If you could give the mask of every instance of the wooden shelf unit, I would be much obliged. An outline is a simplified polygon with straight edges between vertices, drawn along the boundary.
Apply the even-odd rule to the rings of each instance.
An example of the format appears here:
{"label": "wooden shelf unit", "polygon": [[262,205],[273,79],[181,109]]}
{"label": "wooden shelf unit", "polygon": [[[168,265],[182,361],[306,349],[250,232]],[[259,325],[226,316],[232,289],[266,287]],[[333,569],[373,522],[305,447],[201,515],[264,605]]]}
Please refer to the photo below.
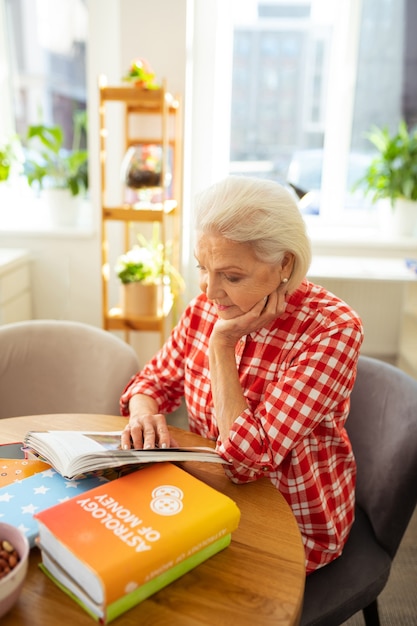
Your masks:
{"label": "wooden shelf unit", "polygon": [[[102,323],[105,330],[125,331],[125,340],[129,341],[131,331],[142,332],[159,332],[161,345],[165,338],[167,317],[175,304],[175,300],[170,293],[164,302],[163,314],[152,317],[137,317],[130,319],[124,317],[119,306],[111,306],[109,295],[109,283],[113,276],[109,261],[110,240],[108,234],[108,223],[119,222],[123,224],[123,241],[118,255],[130,249],[133,244],[134,233],[147,224],[159,224],[160,239],[165,248],[168,241],[172,243],[172,254],[169,260],[179,273],[181,254],[180,250],[182,201],[182,123],[180,99],[167,92],[165,80],[159,89],[149,90],[134,85],[109,86],[105,77],[101,76],[99,82],[99,119],[101,191],[100,195],[101,211],[101,263],[102,285]],[[161,181],[166,181],[166,173],[171,169],[172,176],[167,184],[163,182],[161,201],[157,203],[147,203],[141,202],[136,206],[127,203],[123,200],[115,204],[109,204],[107,197],[109,176],[107,147],[109,135],[112,131],[107,122],[108,107],[111,102],[122,104],[124,124],[123,150],[136,145],[157,145],[162,147],[162,162]]]}

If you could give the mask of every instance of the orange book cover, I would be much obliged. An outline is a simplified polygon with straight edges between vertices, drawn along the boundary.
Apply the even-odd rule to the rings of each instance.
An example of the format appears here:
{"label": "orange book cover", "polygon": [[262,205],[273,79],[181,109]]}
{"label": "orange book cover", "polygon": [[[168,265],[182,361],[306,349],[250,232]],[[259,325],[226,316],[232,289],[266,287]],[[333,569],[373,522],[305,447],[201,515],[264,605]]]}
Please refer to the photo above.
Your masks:
{"label": "orange book cover", "polygon": [[[37,514],[39,525],[40,547],[87,595],[93,604],[98,606],[102,621],[107,621],[106,608],[113,606],[118,615],[135,603],[135,591],[155,579],[171,582],[164,574],[175,569],[181,576],[181,563],[191,563],[190,558],[228,535],[237,528],[241,512],[232,500],[171,463],[158,463],[109,482]],[[131,596],[126,607],[123,602],[123,596]],[[152,593],[161,588],[162,584],[152,589]]]}
{"label": "orange book cover", "polygon": [[38,460],[24,459],[0,458],[0,487],[7,485],[46,470],[51,467],[48,463]]}

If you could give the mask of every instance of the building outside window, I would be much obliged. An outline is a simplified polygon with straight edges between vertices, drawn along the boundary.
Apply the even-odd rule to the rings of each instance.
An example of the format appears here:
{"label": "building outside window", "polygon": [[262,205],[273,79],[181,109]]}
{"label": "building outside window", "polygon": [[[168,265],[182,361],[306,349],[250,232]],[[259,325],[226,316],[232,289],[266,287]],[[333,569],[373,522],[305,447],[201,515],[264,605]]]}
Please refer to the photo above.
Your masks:
{"label": "building outside window", "polygon": [[352,192],[353,183],[360,177],[372,155],[372,146],[365,136],[373,125],[387,126],[393,131],[401,118],[412,126],[417,122],[417,46],[414,32],[417,26],[417,6],[413,0],[257,0],[242,2],[238,0],[234,2],[234,32],[231,113],[230,172],[235,173],[252,173],[295,185],[299,193],[310,192],[300,204],[305,213],[318,214],[330,221],[343,221],[347,215],[372,214],[372,209],[360,192]]}
{"label": "building outside window", "polygon": [[3,29],[8,60],[7,67],[7,84],[12,114],[9,120],[9,132],[15,132],[24,137],[30,124],[61,125],[64,131],[66,148],[71,149],[73,134],[73,117],[75,110],[86,110],[86,57],[88,12],[85,0],[11,0],[2,0]]}
{"label": "building outside window", "polygon": [[[412,0],[254,0],[226,0],[220,7],[226,12],[231,6],[233,25],[233,51],[231,79],[230,144],[224,150],[231,173],[240,172],[270,177],[310,193],[302,209],[337,225],[357,220],[372,221],[374,211],[358,192],[351,194],[352,184],[360,175],[372,155],[372,147],[365,137],[372,125],[386,125],[394,129],[402,117],[411,125],[417,122],[417,40],[414,35],[417,25],[417,3]],[[0,0],[0,138],[7,132],[15,131],[24,134],[28,125],[40,121],[63,125],[68,149],[72,141],[72,114],[75,109],[86,107],[86,83],[97,78],[86,76],[88,0]],[[217,42],[218,32],[209,34]],[[220,127],[213,116],[213,127]],[[206,117],[199,124],[208,125]],[[224,157],[216,153],[217,161]]]}

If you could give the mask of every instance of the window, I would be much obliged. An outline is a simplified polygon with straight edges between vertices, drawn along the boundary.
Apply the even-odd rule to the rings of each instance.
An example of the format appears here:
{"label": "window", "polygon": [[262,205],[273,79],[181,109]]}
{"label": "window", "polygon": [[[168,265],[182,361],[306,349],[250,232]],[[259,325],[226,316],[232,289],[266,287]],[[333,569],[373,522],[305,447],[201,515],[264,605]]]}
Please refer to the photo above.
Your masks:
{"label": "window", "polygon": [[241,0],[235,0],[233,7],[233,27],[234,31],[231,112],[230,171],[252,173],[294,185],[300,194],[310,192],[300,203],[302,210],[333,222],[373,220],[374,210],[359,192],[352,193],[353,183],[360,177],[372,155],[372,147],[365,136],[373,125],[395,128],[402,117],[410,126],[417,122],[417,88],[415,31],[417,24],[417,6],[413,0],[258,0],[243,3],[247,10],[243,12]]}
{"label": "window", "polygon": [[61,125],[65,135],[65,148],[71,149],[73,137],[73,116],[75,111],[86,109],[86,62],[87,12],[86,0],[7,0],[3,0],[3,18],[0,23],[8,37],[5,38],[7,54],[10,61],[8,69],[9,90],[12,95],[11,110],[8,132],[16,132],[22,136],[26,134],[27,127],[31,124]]}

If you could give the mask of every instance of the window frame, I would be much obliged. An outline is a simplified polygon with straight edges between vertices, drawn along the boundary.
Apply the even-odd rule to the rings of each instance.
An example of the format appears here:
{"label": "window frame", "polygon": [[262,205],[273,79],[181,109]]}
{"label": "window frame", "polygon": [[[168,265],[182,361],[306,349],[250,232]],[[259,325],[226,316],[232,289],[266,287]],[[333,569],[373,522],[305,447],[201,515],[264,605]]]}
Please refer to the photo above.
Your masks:
{"label": "window frame", "polygon": [[[192,35],[187,43],[186,56],[182,61],[187,67],[187,78],[184,102],[185,115],[184,122],[185,201],[184,210],[184,264],[190,263],[194,243],[192,231],[192,200],[196,192],[228,174],[230,90],[232,48],[231,43],[232,27],[231,0],[193,0],[189,18],[189,31]],[[348,227],[335,226],[307,216],[308,227],[313,244],[331,246],[337,241],[338,250],[341,246],[348,248],[361,246],[370,249],[377,245],[382,249],[401,249],[414,243],[393,241],[391,237],[378,232],[375,224],[368,223],[358,229],[358,224]],[[94,142],[96,138],[95,120],[92,116],[89,134],[93,140],[90,144],[93,193],[92,203],[97,194],[97,184],[98,169]],[[116,76],[118,71],[119,48],[116,39],[106,50],[105,64]],[[96,111],[96,76],[91,74],[91,65],[87,76],[87,85],[89,97],[89,106],[93,116]],[[5,57],[0,57],[1,69],[0,76],[0,87],[9,84],[8,66]],[[99,23],[92,23],[90,33],[92,47],[97,46]],[[6,126],[7,113],[0,116],[0,137]],[[4,21],[0,12],[0,52],[2,40]],[[5,91],[1,90],[0,107],[5,108]],[[4,8],[4,0],[0,0],[0,11]]]}
{"label": "window frame", "polygon": [[[312,21],[314,25],[309,45],[322,40],[324,46],[331,46],[329,55],[330,61],[323,77],[319,105],[322,114],[324,139],[323,156],[322,183],[320,202],[320,215],[316,216],[305,215],[311,233],[326,229],[333,232],[336,227],[345,229],[345,234],[355,240],[354,230],[359,228],[367,230],[371,239],[378,231],[378,210],[367,198],[362,198],[363,208],[353,209],[345,207],[345,188],[347,191],[348,169],[353,129],[353,121],[363,5],[363,0],[342,0],[325,5],[322,0],[312,0]],[[309,111],[304,104],[303,119],[306,128],[315,129],[320,125],[309,123]],[[313,71],[307,71],[305,81],[313,80]],[[330,36],[326,25],[333,23],[334,33]],[[330,90],[326,88],[327,81],[333,86]],[[260,27],[259,22],[252,26],[255,30]],[[253,16],[255,3],[252,3]],[[302,20],[295,26],[299,28]],[[235,163],[232,170],[237,171]],[[398,121],[393,119],[393,126]],[[238,10],[240,6],[239,0],[237,6]]]}

